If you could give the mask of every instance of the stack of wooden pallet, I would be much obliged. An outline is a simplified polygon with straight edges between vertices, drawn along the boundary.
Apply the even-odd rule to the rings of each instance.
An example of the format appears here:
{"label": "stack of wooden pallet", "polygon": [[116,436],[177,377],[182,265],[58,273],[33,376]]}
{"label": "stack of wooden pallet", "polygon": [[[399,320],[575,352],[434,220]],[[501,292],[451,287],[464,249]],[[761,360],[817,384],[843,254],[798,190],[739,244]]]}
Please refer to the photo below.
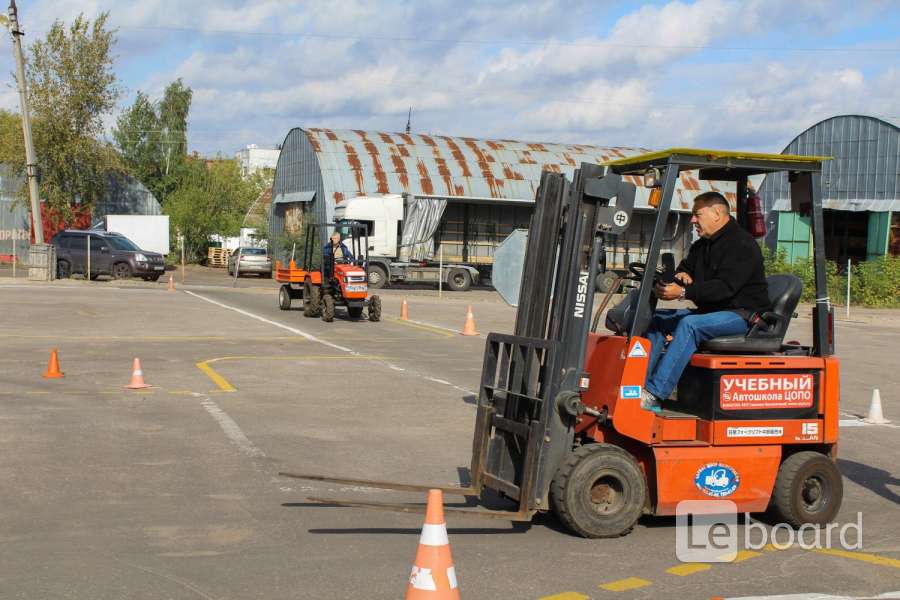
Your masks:
{"label": "stack of wooden pallet", "polygon": [[228,253],[227,249],[210,247],[208,250],[208,258],[207,265],[211,267],[217,267],[222,268],[226,267],[229,254]]}

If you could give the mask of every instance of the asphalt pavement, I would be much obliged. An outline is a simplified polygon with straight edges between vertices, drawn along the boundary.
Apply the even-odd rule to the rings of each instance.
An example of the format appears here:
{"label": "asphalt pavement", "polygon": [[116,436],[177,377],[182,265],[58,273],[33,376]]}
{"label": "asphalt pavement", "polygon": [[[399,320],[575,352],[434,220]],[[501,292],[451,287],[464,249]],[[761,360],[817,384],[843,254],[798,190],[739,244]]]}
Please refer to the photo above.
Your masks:
{"label": "asphalt pavement", "polygon": [[[403,594],[418,541],[422,516],[316,505],[307,496],[345,497],[381,501],[424,501],[419,495],[282,478],[279,470],[448,485],[466,477],[485,336],[460,336],[467,306],[472,305],[479,332],[510,331],[516,313],[488,289],[440,296],[430,288],[381,290],[385,319],[381,322],[307,319],[300,310],[279,311],[274,281],[253,278],[227,279],[222,271],[193,269],[173,294],[161,283],[67,281],[36,285],[4,278],[0,282],[0,335],[7,349],[0,363],[0,533],[0,595],[5,598],[177,599],[398,598]],[[862,514],[863,543],[859,549],[764,549],[743,551],[734,562],[687,566],[676,559],[674,519],[645,517],[628,536],[611,540],[584,540],[570,535],[551,516],[539,516],[530,526],[451,516],[450,537],[462,598],[584,599],[591,598],[703,598],[818,593],[870,596],[900,590],[900,427],[900,373],[896,357],[900,328],[897,312],[854,311],[852,320],[838,322],[836,336],[842,364],[842,420],[839,460],[846,482],[839,524],[855,523]],[[879,388],[891,426],[862,424],[874,388]],[[140,358],[149,390],[127,391],[133,357]],[[42,379],[51,348],[58,348],[64,379]],[[807,340],[810,322],[802,308],[788,337]],[[411,322],[398,320],[401,299],[409,301]],[[448,506],[464,502],[447,496]]]}

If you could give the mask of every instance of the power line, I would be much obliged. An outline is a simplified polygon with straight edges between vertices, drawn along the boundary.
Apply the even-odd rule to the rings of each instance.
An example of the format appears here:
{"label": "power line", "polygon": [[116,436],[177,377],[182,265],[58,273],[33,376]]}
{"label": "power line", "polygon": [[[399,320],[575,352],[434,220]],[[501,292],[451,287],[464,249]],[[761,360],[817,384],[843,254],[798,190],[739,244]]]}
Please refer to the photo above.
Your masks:
{"label": "power line", "polygon": [[844,52],[865,53],[869,52],[882,53],[900,53],[900,48],[816,47],[740,46],[728,46],[677,44],[664,45],[660,44],[634,44],[604,41],[590,42],[570,42],[554,40],[496,40],[453,38],[441,38],[390,36],[369,36],[333,33],[305,32],[283,32],[240,30],[224,30],[193,27],[158,26],[123,26],[116,27],[121,30],[144,31],[162,31],[184,33],[197,33],[211,35],[238,35],[268,37],[280,37],[330,39],[343,39],[359,41],[422,43],[462,45],[555,46],[594,48],[661,49],[676,50],[695,50],[752,52],[759,51],[782,52],[827,53]]}

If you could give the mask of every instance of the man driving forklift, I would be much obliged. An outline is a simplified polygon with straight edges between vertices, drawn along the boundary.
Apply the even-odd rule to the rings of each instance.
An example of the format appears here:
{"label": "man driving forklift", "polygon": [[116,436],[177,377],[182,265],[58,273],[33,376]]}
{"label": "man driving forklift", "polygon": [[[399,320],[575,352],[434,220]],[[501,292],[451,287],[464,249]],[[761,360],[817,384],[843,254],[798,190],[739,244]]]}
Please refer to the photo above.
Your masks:
{"label": "man driving forklift", "polygon": [[[747,334],[752,318],[770,309],[762,254],[758,243],[730,215],[727,199],[720,192],[710,191],[698,195],[694,201],[691,221],[700,238],[690,246],[688,256],[678,265],[672,282],[656,284],[654,291],[658,298],[664,300],[688,299],[696,305],[696,309],[661,309],[656,311],[646,335],[652,344],[645,386],[642,392],[641,408],[657,412],[661,410],[660,400],[666,400],[675,388],[684,370],[701,343],[715,337]],[[663,353],[669,334],[673,338]]]}

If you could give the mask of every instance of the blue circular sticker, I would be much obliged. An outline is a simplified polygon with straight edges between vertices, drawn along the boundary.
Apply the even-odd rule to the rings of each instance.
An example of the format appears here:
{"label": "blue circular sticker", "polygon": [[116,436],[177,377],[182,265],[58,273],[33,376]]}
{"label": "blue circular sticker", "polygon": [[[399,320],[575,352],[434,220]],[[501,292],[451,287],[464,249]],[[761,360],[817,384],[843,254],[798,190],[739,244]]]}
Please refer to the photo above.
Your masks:
{"label": "blue circular sticker", "polygon": [[694,480],[696,485],[700,491],[707,495],[715,497],[725,497],[731,495],[738,487],[740,480],[738,473],[730,466],[720,463],[710,463],[700,468],[697,472]]}

